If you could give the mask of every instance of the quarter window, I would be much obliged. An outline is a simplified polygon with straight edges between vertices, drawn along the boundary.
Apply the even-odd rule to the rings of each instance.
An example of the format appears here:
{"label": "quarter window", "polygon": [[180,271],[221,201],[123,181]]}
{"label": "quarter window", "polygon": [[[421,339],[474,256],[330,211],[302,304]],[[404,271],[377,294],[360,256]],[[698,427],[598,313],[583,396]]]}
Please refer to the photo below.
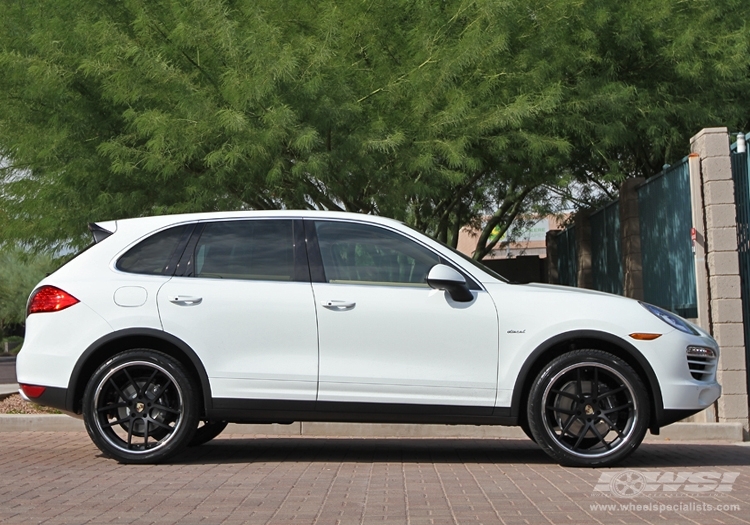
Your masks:
{"label": "quarter window", "polygon": [[180,256],[174,252],[179,248],[183,251],[188,231],[193,225],[181,225],[164,230],[149,237],[126,252],[118,261],[116,266],[119,270],[130,273],[157,275],[171,275],[170,263],[175,255]]}
{"label": "quarter window", "polygon": [[294,249],[293,220],[251,220],[249,221],[230,221],[211,223],[206,225],[195,249],[195,277],[204,278],[279,281],[294,281]]}
{"label": "quarter window", "polygon": [[316,221],[315,226],[324,269],[327,281],[331,283],[386,284],[413,286],[427,286],[426,277],[431,267],[440,262],[439,257],[431,251],[399,234],[383,228],[362,224],[338,222]]}

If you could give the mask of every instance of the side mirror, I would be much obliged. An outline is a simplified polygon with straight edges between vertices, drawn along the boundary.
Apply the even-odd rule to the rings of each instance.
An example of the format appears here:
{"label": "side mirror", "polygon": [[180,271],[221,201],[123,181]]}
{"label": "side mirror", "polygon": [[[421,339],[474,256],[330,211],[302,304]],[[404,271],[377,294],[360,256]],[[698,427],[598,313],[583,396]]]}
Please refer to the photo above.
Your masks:
{"label": "side mirror", "polygon": [[465,278],[458,272],[449,266],[442,264],[437,264],[430,269],[426,279],[427,284],[432,288],[447,291],[453,300],[460,302],[467,302],[471,301],[475,298],[466,284]]}

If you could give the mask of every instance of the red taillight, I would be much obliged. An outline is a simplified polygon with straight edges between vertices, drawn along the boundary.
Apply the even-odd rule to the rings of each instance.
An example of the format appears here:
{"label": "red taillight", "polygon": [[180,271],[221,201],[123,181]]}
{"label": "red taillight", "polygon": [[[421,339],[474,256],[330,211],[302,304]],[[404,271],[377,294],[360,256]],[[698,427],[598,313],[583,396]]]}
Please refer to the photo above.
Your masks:
{"label": "red taillight", "polygon": [[41,396],[45,391],[46,387],[42,386],[19,384],[24,394],[29,398],[37,398]]}
{"label": "red taillight", "polygon": [[39,288],[34,294],[29,302],[27,315],[35,313],[53,312],[65,309],[78,303],[80,301],[66,292],[56,287],[47,285]]}

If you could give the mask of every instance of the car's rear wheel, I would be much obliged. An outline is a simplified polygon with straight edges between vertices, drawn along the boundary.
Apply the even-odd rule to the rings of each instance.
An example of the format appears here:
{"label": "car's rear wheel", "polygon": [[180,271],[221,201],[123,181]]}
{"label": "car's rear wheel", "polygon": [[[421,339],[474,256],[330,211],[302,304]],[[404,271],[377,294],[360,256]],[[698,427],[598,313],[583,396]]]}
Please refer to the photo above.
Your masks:
{"label": "car's rear wheel", "polygon": [[202,425],[199,425],[192,439],[189,444],[190,447],[200,446],[216,438],[226,427],[228,423],[225,421],[204,421]]}
{"label": "car's rear wheel", "polygon": [[190,443],[198,425],[197,416],[197,397],[187,373],[180,363],[168,355],[149,349],[137,349],[119,353],[99,367],[88,383],[84,394],[83,411],[85,426],[94,443],[107,455],[124,463],[150,463],[163,461],[177,453]]}
{"label": "car's rear wheel", "polygon": [[599,350],[575,350],[562,355],[551,362],[538,374],[529,394],[528,417],[530,430],[536,441],[548,454],[562,464],[574,466],[608,466],[623,460],[640,446],[648,427],[650,406],[646,388],[636,372],[620,358]]}

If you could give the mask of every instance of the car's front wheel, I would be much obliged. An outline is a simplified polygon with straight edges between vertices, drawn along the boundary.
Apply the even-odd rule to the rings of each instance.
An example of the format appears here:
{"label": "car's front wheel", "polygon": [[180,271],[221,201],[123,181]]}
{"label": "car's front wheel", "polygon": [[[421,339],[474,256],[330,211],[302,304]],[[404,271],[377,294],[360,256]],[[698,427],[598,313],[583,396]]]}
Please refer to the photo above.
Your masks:
{"label": "car's front wheel", "polygon": [[177,453],[190,443],[198,425],[196,395],[188,375],[181,363],[166,354],[150,349],[128,350],[116,355],[98,368],[88,383],[84,394],[83,405],[84,422],[90,437],[103,453],[123,463],[153,463],[165,460]]}
{"label": "car's front wheel", "polygon": [[529,427],[537,443],[553,458],[564,465],[592,467],[612,465],[626,458],[640,445],[648,428],[650,407],[647,389],[635,371],[620,358],[601,350],[575,350],[562,355],[550,362],[538,375],[529,393],[528,416]]}
{"label": "car's front wheel", "polygon": [[228,422],[224,421],[204,421],[202,425],[199,425],[193,437],[188,446],[193,447],[205,444],[217,437],[227,426]]}

